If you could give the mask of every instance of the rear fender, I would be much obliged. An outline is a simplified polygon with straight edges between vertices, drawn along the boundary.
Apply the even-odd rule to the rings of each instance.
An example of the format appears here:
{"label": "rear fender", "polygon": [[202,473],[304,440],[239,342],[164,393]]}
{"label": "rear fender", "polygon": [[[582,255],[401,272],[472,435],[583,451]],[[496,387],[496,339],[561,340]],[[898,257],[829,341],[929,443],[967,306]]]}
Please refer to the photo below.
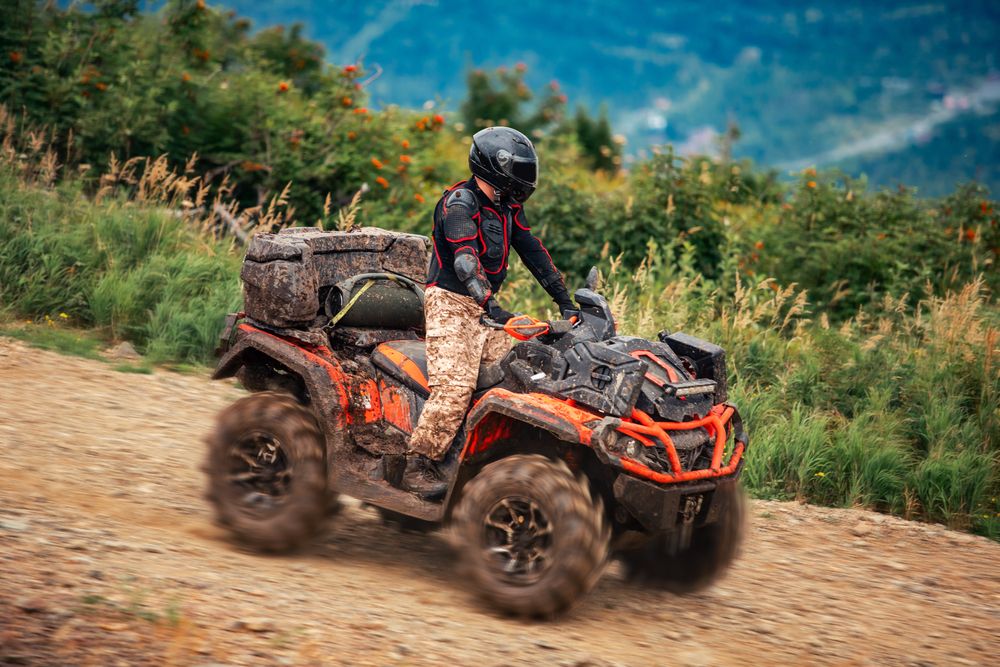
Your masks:
{"label": "rear fender", "polygon": [[298,375],[302,379],[309,396],[316,417],[324,421],[324,431],[329,434],[339,432],[348,413],[349,401],[347,389],[348,378],[337,359],[324,347],[316,347],[262,330],[243,322],[237,328],[235,340],[222,357],[213,375],[214,379],[233,377],[245,363],[253,352],[266,356]]}

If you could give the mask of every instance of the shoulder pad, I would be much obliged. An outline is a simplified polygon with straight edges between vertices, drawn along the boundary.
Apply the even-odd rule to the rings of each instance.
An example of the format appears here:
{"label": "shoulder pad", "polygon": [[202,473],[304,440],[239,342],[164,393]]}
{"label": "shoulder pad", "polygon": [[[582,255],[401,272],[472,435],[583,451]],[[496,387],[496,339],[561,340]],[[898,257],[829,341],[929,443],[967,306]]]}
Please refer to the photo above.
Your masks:
{"label": "shoulder pad", "polygon": [[457,188],[448,195],[445,201],[445,207],[449,208],[453,206],[461,206],[466,208],[471,215],[477,212],[479,208],[478,202],[475,194],[470,190],[463,188]]}

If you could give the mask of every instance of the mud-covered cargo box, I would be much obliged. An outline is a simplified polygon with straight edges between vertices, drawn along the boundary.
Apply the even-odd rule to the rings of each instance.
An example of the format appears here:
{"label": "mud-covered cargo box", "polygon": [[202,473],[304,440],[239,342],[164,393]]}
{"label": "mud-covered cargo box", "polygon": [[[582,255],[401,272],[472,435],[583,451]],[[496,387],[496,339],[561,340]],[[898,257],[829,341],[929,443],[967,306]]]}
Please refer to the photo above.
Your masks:
{"label": "mud-covered cargo box", "polygon": [[390,273],[402,276],[423,285],[428,267],[430,240],[424,236],[390,231],[368,227],[346,232],[326,231],[316,228],[288,228],[274,234],[262,234],[254,236],[248,248],[241,273],[244,286],[244,311],[253,319],[280,327],[295,327],[310,324],[320,312],[322,291],[354,276],[365,273]]}

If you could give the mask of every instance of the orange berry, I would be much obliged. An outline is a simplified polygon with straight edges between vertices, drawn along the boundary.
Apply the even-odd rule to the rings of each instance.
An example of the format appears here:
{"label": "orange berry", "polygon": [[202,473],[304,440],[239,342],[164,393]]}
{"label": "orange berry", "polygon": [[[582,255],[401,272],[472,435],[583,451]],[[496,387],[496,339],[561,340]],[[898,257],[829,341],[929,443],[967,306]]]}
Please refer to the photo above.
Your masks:
{"label": "orange berry", "polygon": [[408,149],[410,147],[410,143],[409,141],[404,139],[401,143],[401,147],[404,149]]}
{"label": "orange berry", "polygon": [[975,241],[976,237],[976,231],[971,228],[965,230],[964,234],[965,238],[969,241]]}
{"label": "orange berry", "polygon": [[182,81],[186,82],[190,82],[191,81],[191,77],[189,73],[187,72],[183,72],[181,77]]}
{"label": "orange berry", "polygon": [[375,181],[385,189],[389,188],[389,182],[384,177],[380,176],[375,179]]}
{"label": "orange berry", "polygon": [[355,131],[349,131],[347,134],[347,138],[350,140],[354,140],[355,139],[357,135]]}
{"label": "orange berry", "polygon": [[817,173],[815,168],[807,168],[804,172],[806,176],[815,177]]}
{"label": "orange berry", "polygon": [[343,70],[345,74],[352,74],[357,71],[357,66],[353,64],[344,67],[344,70]]}
{"label": "orange berry", "polygon": [[383,164],[378,158],[372,156],[371,161],[372,165],[377,169],[382,169],[384,165]]}
{"label": "orange berry", "polygon": [[95,84],[95,88],[99,91],[103,91],[107,90],[108,86],[105,82],[99,82]]}
{"label": "orange berry", "polygon": [[368,110],[364,107],[359,107],[354,109],[353,113],[360,115],[369,113],[368,112]]}
{"label": "orange berry", "polygon": [[445,120],[442,114],[437,114],[432,117],[435,124],[443,124]]}
{"label": "orange berry", "polygon": [[419,203],[425,203],[425,198],[419,193],[415,193],[414,195],[414,199]]}
{"label": "orange berry", "polygon": [[353,99],[349,96],[346,96],[342,97],[341,102],[342,106],[346,107],[350,107],[353,103]]}
{"label": "orange berry", "polygon": [[9,57],[12,62],[16,64],[20,63],[22,59],[22,54],[17,51],[9,51]]}
{"label": "orange berry", "polygon": [[759,250],[763,249],[764,247],[764,242],[759,240],[754,243],[754,247]]}
{"label": "orange berry", "polygon": [[817,182],[811,180],[806,183],[807,187],[811,189],[815,189],[817,186]]}
{"label": "orange berry", "polygon": [[278,91],[279,93],[283,93],[287,92],[290,88],[290,87],[289,83],[285,81],[281,81],[278,86]]}
{"label": "orange berry", "polygon": [[402,163],[406,164],[410,164],[412,160],[410,156],[403,154],[405,155],[400,155],[399,159]]}

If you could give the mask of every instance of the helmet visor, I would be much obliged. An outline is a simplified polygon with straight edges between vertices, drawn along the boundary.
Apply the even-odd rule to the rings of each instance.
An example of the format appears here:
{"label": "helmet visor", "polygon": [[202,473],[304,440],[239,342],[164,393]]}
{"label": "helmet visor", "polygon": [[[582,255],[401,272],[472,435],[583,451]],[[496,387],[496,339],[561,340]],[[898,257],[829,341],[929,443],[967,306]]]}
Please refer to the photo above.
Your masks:
{"label": "helmet visor", "polygon": [[527,184],[537,184],[538,170],[537,160],[530,158],[523,158],[515,157],[512,163],[510,172],[513,177]]}
{"label": "helmet visor", "polygon": [[509,176],[525,185],[533,186],[537,185],[538,168],[536,156],[515,156],[506,150],[502,149],[497,152],[497,162],[501,170]]}

